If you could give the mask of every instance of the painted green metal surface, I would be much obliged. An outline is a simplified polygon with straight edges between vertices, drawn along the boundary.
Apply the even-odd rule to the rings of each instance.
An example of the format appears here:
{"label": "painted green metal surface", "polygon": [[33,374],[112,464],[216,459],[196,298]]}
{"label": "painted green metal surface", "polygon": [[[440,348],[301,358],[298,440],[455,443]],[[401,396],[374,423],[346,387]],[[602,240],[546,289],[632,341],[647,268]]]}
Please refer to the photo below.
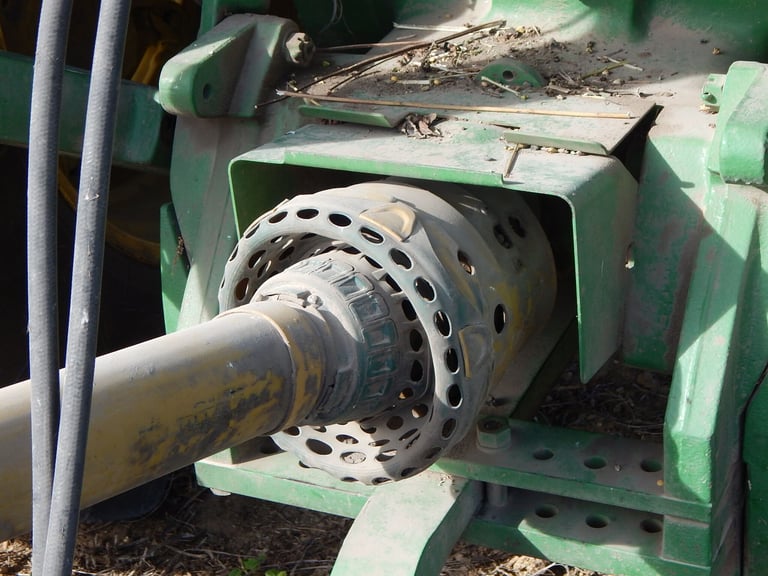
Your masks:
{"label": "painted green metal surface", "polygon": [[[746,574],[757,575],[765,562],[765,441],[762,433],[764,394],[755,394],[743,435],[738,424],[766,359],[768,347],[765,198],[759,189],[734,182],[765,184],[765,73],[763,65],[734,64],[727,76],[706,76],[723,70],[726,59],[714,60],[712,49],[744,57],[768,57],[768,20],[760,2],[744,2],[737,13],[721,2],[535,2],[491,2],[483,17],[507,16],[513,26],[543,20],[585,41],[618,38],[651,44],[659,20],[688,34],[695,45],[706,46],[707,59],[680,52],[677,71],[700,77],[706,104],[721,111],[717,117],[699,112],[699,92],[667,102],[646,138],[639,186],[616,159],[520,151],[506,184],[502,181],[511,151],[497,139],[509,129],[465,122],[440,124],[448,138],[429,142],[407,139],[390,129],[397,124],[375,110],[304,106],[306,115],[375,126],[311,126],[293,131],[300,122],[291,103],[272,108],[256,121],[181,119],[177,133],[174,200],[193,263],[179,324],[194,323],[215,312],[213,298],[232,239],[256,217],[286,197],[385,175],[452,182],[556,196],[567,203],[572,216],[582,374],[586,379],[620,346],[625,362],[674,373],[663,447],[513,422],[509,451],[480,450],[469,437],[465,449],[438,463],[439,471],[498,485],[491,492],[503,502],[495,507],[487,505],[463,535],[472,541],[601,570],[636,575],[740,574],[741,501],[747,501]],[[352,516],[358,515],[371,492],[302,468],[284,454],[239,462],[203,461],[196,468],[204,485]],[[521,127],[520,132],[582,142],[595,136],[599,152],[622,153],[622,136],[604,142],[605,125],[506,116],[493,121]],[[395,3],[395,18],[434,14],[435,2]],[[234,208],[220,196],[226,162],[237,155],[230,168]],[[407,557],[417,563],[426,546],[422,544]],[[740,473],[742,444],[748,467],[745,478]],[[504,505],[500,485],[512,486]],[[291,131],[263,147],[283,128]],[[317,25],[328,13],[312,15]],[[254,126],[266,117],[270,127]]]}
{"label": "painted green metal surface", "polygon": [[[168,117],[156,101],[156,90],[149,86],[122,81],[118,103],[116,134],[113,157],[116,164],[142,169],[167,170],[170,158],[170,141],[168,137]],[[6,79],[0,83],[0,142],[18,146],[26,146],[28,142],[33,63],[31,58],[0,50],[0,78]],[[84,128],[86,104],[91,75],[86,71],[67,67],[64,74],[61,122],[59,146],[63,154],[79,156],[82,150],[82,133]]]}
{"label": "painted green metal surface", "polygon": [[[366,575],[375,576],[439,575],[447,557],[481,503],[482,487],[480,483],[429,472],[425,472],[411,479],[381,486],[370,497],[360,512],[345,539],[331,573],[332,576],[358,575],[364,565]],[[371,552],[375,550],[376,560],[371,562]]]}
{"label": "painted green metal surface", "polygon": [[[206,50],[192,49],[170,61],[161,76],[160,100],[170,109],[183,111],[176,121],[171,178],[171,191],[175,213],[190,265],[176,326],[185,327],[213,318],[218,312],[217,294],[225,263],[237,240],[230,197],[227,170],[231,159],[297,124],[299,116],[292,105],[275,108],[273,113],[254,122],[226,117],[230,114],[252,116],[254,100],[265,88],[269,76],[263,67],[250,65],[249,51],[257,50],[256,56],[269,68],[275,59],[259,53],[261,40],[275,48],[275,42],[291,27],[287,20],[268,16],[239,15],[226,20],[210,31],[206,37],[216,46],[230,46],[210,56]],[[207,80],[221,80],[233,93],[224,93],[213,107],[200,107]],[[178,298],[173,296],[171,308],[178,306]],[[172,282],[175,292],[181,288]],[[220,117],[208,119],[209,114]]]}
{"label": "painted green metal surface", "polygon": [[515,60],[511,58],[500,58],[485,66],[478,75],[479,79],[487,78],[498,84],[507,85],[527,86],[540,87],[546,85],[546,81],[536,69],[526,63]]}
{"label": "painted green metal surface", "polygon": [[[238,14],[227,18],[166,63],[160,76],[158,98],[165,110],[175,115],[205,118],[226,117],[253,117],[256,113],[256,104],[264,98],[266,88],[276,82],[286,67],[285,42],[290,34],[299,31],[292,21],[272,16],[249,14]],[[247,73],[243,74],[243,66],[247,66]]]}
{"label": "painted green metal surface", "polygon": [[218,456],[198,462],[194,467],[198,481],[201,485],[232,493],[240,494],[348,517],[356,517],[375,488],[356,483],[348,483],[337,480],[322,471],[301,467],[293,455],[285,453],[253,459],[235,466],[217,460]]}
{"label": "painted green metal surface", "polygon": [[576,565],[603,573],[620,574],[627,576],[703,576],[711,574],[708,567],[678,562],[664,558],[661,553],[664,522],[662,516],[617,507],[574,500],[560,496],[511,488],[506,506],[496,507],[486,506],[470,524],[462,538],[467,541],[515,553],[547,558],[553,561]]}
{"label": "painted green metal surface", "polygon": [[544,426],[512,419],[509,423],[512,438],[509,448],[502,450],[479,449],[474,438],[469,437],[446,458],[441,459],[434,468],[448,473],[512,487],[560,495],[659,514],[667,513],[699,521],[705,521],[710,516],[710,506],[705,503],[671,497],[665,493],[663,478],[663,447],[658,444],[591,433]]}
{"label": "painted green metal surface", "polygon": [[168,203],[161,208],[160,221],[160,266],[162,289],[164,324],[167,332],[174,332],[178,325],[178,317],[181,309],[185,287],[188,279],[189,263],[186,253],[184,242],[172,204]]}
{"label": "painted green metal surface", "polygon": [[[329,170],[362,174],[407,177],[517,190],[560,197],[569,205],[573,217],[581,364],[582,378],[589,379],[618,347],[623,313],[623,296],[627,279],[626,260],[634,214],[636,184],[620,163],[608,157],[561,155],[552,155],[545,152],[524,151],[516,162],[513,180],[502,183],[507,152],[502,141],[504,128],[445,121],[441,128],[447,137],[437,149],[424,140],[409,139],[389,130],[360,129],[342,125],[328,127],[311,125],[236,158],[232,163],[230,174],[238,226],[241,232],[267,206],[275,205],[288,191],[314,192],[323,181],[305,168],[322,168],[327,177]],[[365,147],[358,145],[361,138],[365,138]],[[253,193],[257,182],[259,194]]]}
{"label": "painted green metal surface", "polygon": [[733,182],[768,186],[768,97],[768,65],[754,62],[737,62],[732,64],[725,79],[719,110],[717,126],[710,152],[708,166],[713,172],[719,173],[726,182]]}
{"label": "painted green metal surface", "polygon": [[765,424],[768,420],[768,382],[762,374],[762,380],[750,402],[745,423],[745,434],[746,440],[743,455],[746,466],[747,485],[745,535],[745,561],[746,574],[758,575],[768,562],[768,430]]}

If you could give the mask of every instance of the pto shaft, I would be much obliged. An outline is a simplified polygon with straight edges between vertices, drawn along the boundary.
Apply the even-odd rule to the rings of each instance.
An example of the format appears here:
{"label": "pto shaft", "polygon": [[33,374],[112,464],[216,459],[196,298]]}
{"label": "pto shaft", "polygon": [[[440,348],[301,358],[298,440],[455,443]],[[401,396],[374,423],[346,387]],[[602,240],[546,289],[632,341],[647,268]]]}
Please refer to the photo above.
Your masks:
{"label": "pto shaft", "polygon": [[[271,433],[301,422],[317,404],[326,368],[323,324],[318,318],[297,308],[273,302],[263,302],[237,308],[205,324],[161,337],[96,359],[95,383],[81,506],[86,507],[171,472],[211,454],[257,436]],[[30,530],[31,506],[30,381],[0,389],[0,488],[4,505],[0,510],[0,541]]]}

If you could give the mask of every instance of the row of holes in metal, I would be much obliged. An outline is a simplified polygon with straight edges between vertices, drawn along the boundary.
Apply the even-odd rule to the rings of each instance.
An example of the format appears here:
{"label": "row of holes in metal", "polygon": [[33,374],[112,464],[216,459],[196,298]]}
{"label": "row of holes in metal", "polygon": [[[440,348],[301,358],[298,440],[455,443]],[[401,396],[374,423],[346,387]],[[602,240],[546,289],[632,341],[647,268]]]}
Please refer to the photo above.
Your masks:
{"label": "row of holes in metal", "polygon": [[[587,468],[595,470],[604,468],[607,464],[606,459],[601,456],[593,456],[583,460],[583,465]],[[643,459],[640,463],[640,467],[644,472],[653,473],[658,472],[662,470],[662,463],[654,459]],[[542,448],[533,452],[532,457],[537,460],[544,461],[554,458],[554,452],[547,448]]]}

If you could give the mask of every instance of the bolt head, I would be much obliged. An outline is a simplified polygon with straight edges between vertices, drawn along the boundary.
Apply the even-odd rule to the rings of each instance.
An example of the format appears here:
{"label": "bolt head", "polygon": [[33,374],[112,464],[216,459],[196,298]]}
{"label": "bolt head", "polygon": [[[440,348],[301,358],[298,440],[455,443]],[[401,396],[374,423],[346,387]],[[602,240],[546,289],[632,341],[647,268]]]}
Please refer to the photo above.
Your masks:
{"label": "bolt head", "polygon": [[297,32],[288,36],[285,43],[285,52],[287,60],[294,65],[304,66],[308,65],[311,61],[315,51],[315,46],[311,38],[303,32]]}
{"label": "bolt head", "polygon": [[480,419],[476,425],[477,443],[481,449],[492,450],[498,450],[508,448],[511,444],[511,431],[506,419],[498,416],[489,416]]}

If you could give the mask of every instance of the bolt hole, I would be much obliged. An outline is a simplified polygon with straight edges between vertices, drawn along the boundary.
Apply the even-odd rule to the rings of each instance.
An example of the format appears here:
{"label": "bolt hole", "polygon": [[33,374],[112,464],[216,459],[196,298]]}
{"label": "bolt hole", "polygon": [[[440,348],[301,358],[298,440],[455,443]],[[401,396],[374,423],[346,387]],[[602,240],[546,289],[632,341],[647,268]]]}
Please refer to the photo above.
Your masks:
{"label": "bolt hole", "polygon": [[656,519],[646,519],[641,522],[641,526],[642,530],[649,534],[653,534],[661,532],[663,528],[663,525],[661,521]]}
{"label": "bolt hole", "polygon": [[401,288],[393,278],[389,274],[385,274],[382,280],[389,286],[393,293],[397,293],[401,292]]}
{"label": "bolt hole", "polygon": [[410,270],[413,266],[412,262],[409,256],[400,250],[398,249],[392,249],[390,252],[390,256],[393,262],[402,268],[406,270]]}
{"label": "bolt hole", "polygon": [[368,256],[364,256],[364,258],[373,268],[377,269],[381,269],[382,267],[377,261],[372,258]]}
{"label": "bolt hole", "polygon": [[513,81],[516,75],[515,72],[509,69],[505,69],[501,74],[502,78],[505,82],[508,82]]}
{"label": "bolt hole", "polygon": [[248,263],[248,267],[252,269],[256,266],[264,255],[266,250],[259,250],[252,255],[249,259]]}
{"label": "bolt hole", "polygon": [[301,431],[298,427],[293,426],[286,429],[284,431],[285,434],[296,437],[300,435]]}
{"label": "bolt hole", "polygon": [[429,407],[424,404],[416,404],[411,410],[412,416],[417,419],[424,417],[429,413]]}
{"label": "bolt hole", "polygon": [[280,243],[283,239],[283,236],[279,236],[272,238],[270,241],[271,244],[276,244]]}
{"label": "bolt hole", "polygon": [[340,442],[340,443],[349,444],[357,444],[358,440],[354,437],[348,435],[342,434],[340,434],[336,436],[336,440]]}
{"label": "bolt hole", "polygon": [[379,244],[383,243],[384,239],[382,235],[375,231],[367,227],[360,228],[360,233],[363,238],[369,242],[373,244]]}
{"label": "bolt hole", "polygon": [[358,481],[356,478],[347,476],[340,479],[344,482],[349,482],[349,483]]}
{"label": "bolt hole", "polygon": [[508,221],[513,231],[517,236],[521,238],[525,238],[527,234],[527,231],[518,218],[513,216],[509,216]]}
{"label": "bolt hole", "polygon": [[408,299],[402,301],[401,307],[406,318],[408,320],[412,321],[417,319],[417,314],[413,305]]}
{"label": "bolt hole", "polygon": [[202,91],[202,95],[204,100],[208,100],[211,97],[213,89],[212,85],[209,83],[207,83],[203,86]]}
{"label": "bolt hole", "polygon": [[237,257],[239,245],[236,245],[229,259],[230,262],[234,260]]}
{"label": "bolt hole", "polygon": [[475,273],[475,269],[468,255],[462,251],[458,251],[457,257],[461,267],[468,274],[472,275]]}
{"label": "bolt hole", "polygon": [[395,457],[397,453],[397,449],[391,449],[382,452],[375,457],[378,462],[385,462],[390,460]]}
{"label": "bolt hole", "polygon": [[306,445],[308,449],[315,453],[319,455],[327,455],[332,453],[332,448],[326,443],[316,439],[311,438],[306,441]]}
{"label": "bolt hole", "polygon": [[341,455],[341,460],[348,464],[358,464],[363,463],[366,459],[365,454],[361,452],[346,452]]}
{"label": "bolt hole", "polygon": [[361,430],[365,433],[369,434],[373,434],[376,433],[377,429],[375,426],[366,426],[360,425]]}
{"label": "bolt hole", "polygon": [[584,466],[590,469],[596,470],[604,468],[607,464],[605,459],[599,456],[595,456],[587,459],[583,462]]}
{"label": "bolt hole", "polygon": [[494,324],[494,328],[497,334],[500,334],[504,329],[507,323],[507,314],[505,308],[500,304],[495,307],[494,312],[493,320]]}
{"label": "bolt hole", "polygon": [[287,212],[286,211],[282,211],[278,213],[269,218],[269,222],[275,224],[273,223],[278,223],[286,218],[287,214]]}
{"label": "bolt hole", "polygon": [[259,223],[256,223],[250,227],[246,231],[244,235],[245,238],[251,238],[257,231],[259,227]]}
{"label": "bolt hole", "polygon": [[456,408],[460,406],[462,402],[462,394],[461,387],[457,384],[452,384],[448,389],[448,393],[447,395],[449,403],[451,407]]}
{"label": "bolt hole", "polygon": [[410,468],[406,468],[401,471],[400,475],[403,479],[413,474],[417,469],[414,467],[408,467]]}
{"label": "bolt hole", "polygon": [[267,261],[258,269],[256,274],[257,278],[261,278],[269,269],[271,265],[271,261]]}
{"label": "bolt hole", "polygon": [[302,209],[297,212],[297,217],[304,220],[314,219],[319,214],[318,210],[309,208],[307,209]]}
{"label": "bolt hole", "polygon": [[391,479],[390,478],[382,477],[377,477],[372,480],[373,485],[380,485],[391,481]]}
{"label": "bolt hole", "polygon": [[443,425],[441,434],[443,439],[447,439],[451,437],[455,430],[456,426],[456,420],[451,418],[445,421]]}
{"label": "bolt hole", "polygon": [[374,447],[378,447],[383,446],[389,443],[389,439],[378,439],[380,440],[373,441],[368,443],[369,446]]}
{"label": "bolt hole", "polygon": [[545,448],[541,448],[533,452],[533,458],[537,460],[544,461],[552,459],[554,457],[554,453],[549,449]]}
{"label": "bolt hole", "polygon": [[329,215],[329,221],[334,225],[338,227],[346,227],[351,224],[351,220],[348,216],[341,214],[337,213],[333,213]]}
{"label": "bolt hole", "polygon": [[599,529],[604,528],[608,525],[609,521],[605,516],[593,514],[588,516],[585,520],[585,522],[589,527]]}
{"label": "bolt hole", "polygon": [[658,472],[662,470],[662,463],[657,460],[653,459],[643,459],[640,464],[641,469],[646,472],[653,473]]}
{"label": "bolt hole", "polygon": [[436,327],[441,334],[446,337],[450,335],[451,331],[451,326],[450,321],[448,317],[444,311],[440,310],[435,313],[434,318],[434,322]]}
{"label": "bolt hole", "polygon": [[538,517],[546,519],[554,517],[558,514],[558,510],[555,506],[549,505],[543,505],[535,508],[535,513]]}
{"label": "bolt hole", "polygon": [[449,348],[445,354],[445,363],[448,370],[452,373],[457,373],[459,369],[459,358],[457,353],[454,348]]}
{"label": "bolt hole", "polygon": [[406,440],[418,432],[418,429],[414,428],[401,435],[398,440],[402,442]]}
{"label": "bolt hole", "polygon": [[292,255],[295,250],[295,246],[290,246],[287,248],[279,255],[278,260],[282,261],[288,258]]}
{"label": "bolt hole", "polygon": [[411,381],[418,382],[422,380],[424,373],[423,366],[419,360],[414,360],[411,366],[410,377]]}
{"label": "bolt hole", "polygon": [[235,295],[238,301],[242,301],[246,296],[249,283],[249,278],[246,277],[240,280],[237,284],[235,290]]}
{"label": "bolt hole", "polygon": [[397,430],[402,427],[403,423],[403,419],[399,416],[393,416],[387,421],[386,426],[391,430]]}
{"label": "bolt hole", "polygon": [[425,279],[419,276],[415,281],[415,287],[419,295],[426,301],[430,302],[435,299],[435,292],[433,287],[430,282]]}
{"label": "bolt hole", "polygon": [[410,346],[413,351],[418,351],[422,348],[423,344],[423,337],[421,333],[417,330],[411,330],[409,334]]}
{"label": "bolt hole", "polygon": [[407,388],[402,389],[398,396],[399,400],[405,400],[413,396],[414,392],[412,388],[407,387]]}

